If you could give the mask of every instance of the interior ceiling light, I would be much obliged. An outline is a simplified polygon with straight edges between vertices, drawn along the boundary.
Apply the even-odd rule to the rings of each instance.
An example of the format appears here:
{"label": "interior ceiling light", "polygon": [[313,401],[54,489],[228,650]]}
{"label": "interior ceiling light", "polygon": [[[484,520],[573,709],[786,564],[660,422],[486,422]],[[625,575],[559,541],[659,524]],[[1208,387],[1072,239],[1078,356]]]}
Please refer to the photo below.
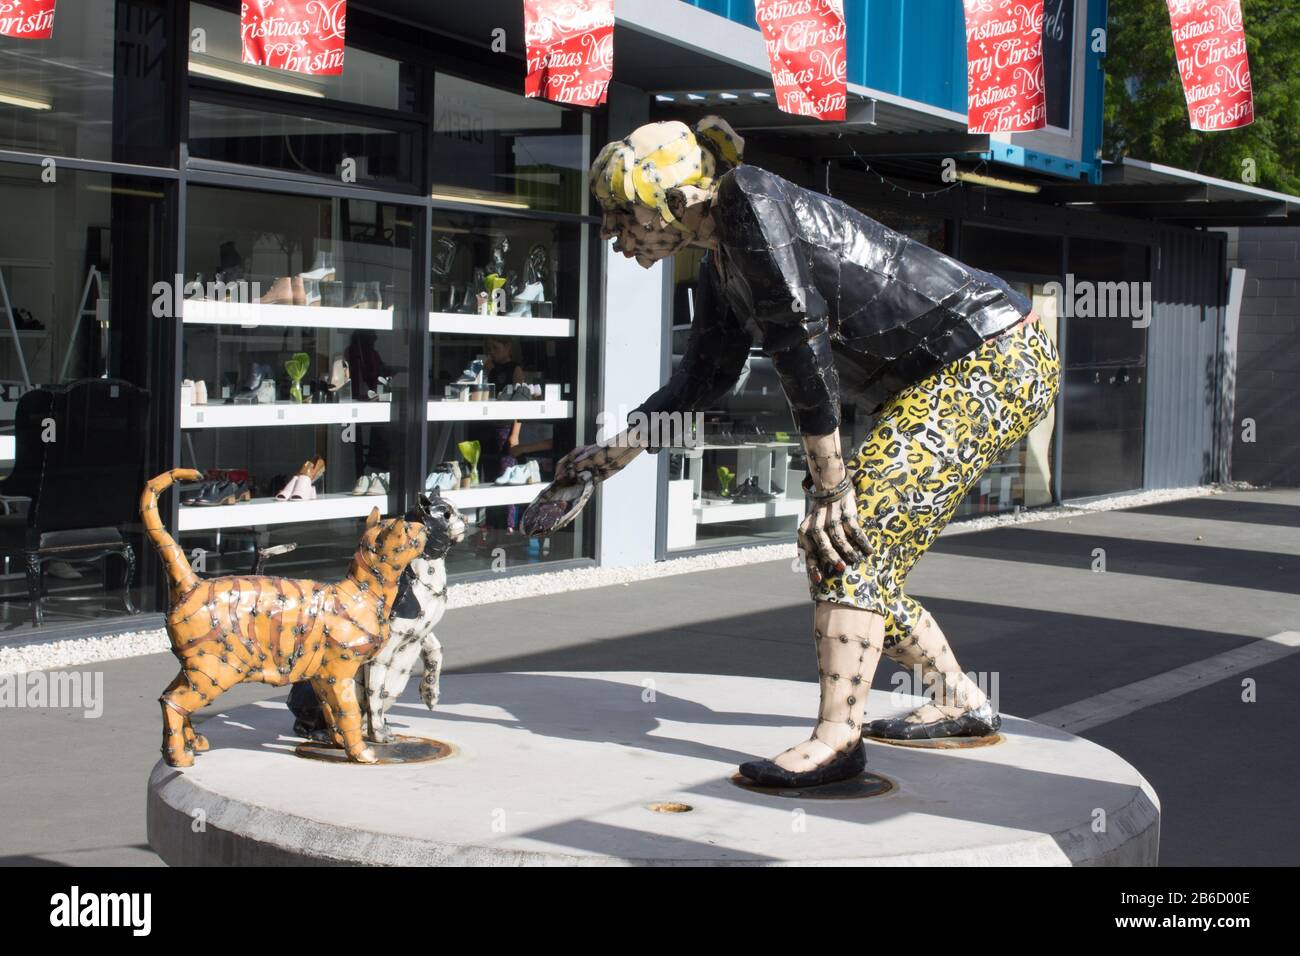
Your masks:
{"label": "interior ceiling light", "polygon": [[1002,189],[1019,193],[1037,194],[1042,190],[1040,185],[1021,182],[989,176],[978,173],[958,170],[956,174],[958,180],[976,185]]}
{"label": "interior ceiling light", "polygon": [[189,63],[189,72],[193,74],[268,90],[318,98],[324,98],[325,94],[320,88],[290,79],[239,68],[233,65],[220,65],[207,61],[190,58]]}
{"label": "interior ceiling light", "polygon": [[36,111],[48,111],[52,109],[52,105],[50,101],[24,94],[4,90],[0,90],[0,103]]}

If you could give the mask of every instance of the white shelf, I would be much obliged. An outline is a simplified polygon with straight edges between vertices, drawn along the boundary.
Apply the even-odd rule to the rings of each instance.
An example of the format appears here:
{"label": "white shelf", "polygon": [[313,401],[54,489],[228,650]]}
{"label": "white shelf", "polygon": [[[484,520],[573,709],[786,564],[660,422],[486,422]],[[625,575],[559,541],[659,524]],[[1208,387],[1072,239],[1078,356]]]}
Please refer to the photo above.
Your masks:
{"label": "white shelf", "polygon": [[431,422],[440,421],[503,421],[549,419],[571,419],[574,415],[574,403],[570,401],[491,401],[432,401],[428,403],[427,420]]}
{"label": "white shelf", "polygon": [[309,404],[278,402],[273,404],[235,405],[215,404],[186,406],[181,409],[181,429],[239,428],[302,425],[318,425],[360,423],[388,423],[392,416],[392,402],[352,402]]}
{"label": "white shelf", "polygon": [[513,486],[480,485],[470,488],[439,492],[440,496],[450,502],[459,510],[466,510],[487,507],[522,504],[529,504],[550,485],[546,481],[533,484]]}
{"label": "white shelf", "polygon": [[0,435],[0,462],[11,462],[15,460],[16,452],[16,436],[12,435]]}
{"label": "white shelf", "polygon": [[347,493],[328,494],[309,501],[281,501],[273,498],[257,499],[232,505],[198,506],[181,506],[178,511],[179,531],[184,532],[310,522],[366,517],[377,506],[382,514],[391,512],[389,496],[383,495],[352,495]]}
{"label": "white shelf", "polygon": [[429,317],[429,332],[482,336],[492,335],[529,337],[533,336],[557,338],[575,336],[576,324],[572,319],[536,318],[517,316],[488,316],[454,313],[431,313]]}
{"label": "white shelf", "polygon": [[235,303],[207,300],[185,300],[183,307],[183,321],[187,324],[247,327],[296,327],[354,329],[388,331],[393,329],[393,309],[357,309],[321,306],[265,305],[253,303]]}
{"label": "white shelf", "polygon": [[805,505],[803,498],[778,497],[771,501],[745,504],[707,499],[703,499],[695,505],[698,524],[712,524],[726,522],[757,520],[776,517],[799,516],[804,515]]}

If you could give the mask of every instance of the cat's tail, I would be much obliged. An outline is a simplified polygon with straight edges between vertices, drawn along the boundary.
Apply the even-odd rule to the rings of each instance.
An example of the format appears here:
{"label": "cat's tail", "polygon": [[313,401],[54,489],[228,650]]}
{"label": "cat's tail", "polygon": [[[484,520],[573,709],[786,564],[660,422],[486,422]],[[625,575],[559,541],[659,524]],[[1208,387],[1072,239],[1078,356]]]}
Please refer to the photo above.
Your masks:
{"label": "cat's tail", "polygon": [[192,469],[175,469],[150,479],[140,498],[140,512],[145,531],[157,550],[163,562],[174,593],[183,593],[190,590],[198,584],[198,579],[182,549],[167,531],[158,513],[158,497],[177,480],[191,481],[201,479],[201,473]]}

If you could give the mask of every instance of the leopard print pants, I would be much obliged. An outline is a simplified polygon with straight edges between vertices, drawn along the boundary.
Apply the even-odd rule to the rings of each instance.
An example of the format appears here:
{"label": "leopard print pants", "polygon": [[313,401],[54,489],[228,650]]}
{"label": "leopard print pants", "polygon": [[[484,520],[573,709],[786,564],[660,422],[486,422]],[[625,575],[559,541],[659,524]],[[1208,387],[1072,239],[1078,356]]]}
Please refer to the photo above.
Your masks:
{"label": "leopard print pants", "polygon": [[885,649],[889,650],[907,637],[922,618],[925,609],[903,591],[904,580],[920,556],[929,548],[978,479],[1051,410],[1059,389],[1060,367],[1056,349],[1039,322],[1016,327],[891,398],[882,409],[872,431],[846,465],[855,485],[859,520],[872,546],[869,561],[810,586],[814,600],[848,605],[880,613],[886,620]]}

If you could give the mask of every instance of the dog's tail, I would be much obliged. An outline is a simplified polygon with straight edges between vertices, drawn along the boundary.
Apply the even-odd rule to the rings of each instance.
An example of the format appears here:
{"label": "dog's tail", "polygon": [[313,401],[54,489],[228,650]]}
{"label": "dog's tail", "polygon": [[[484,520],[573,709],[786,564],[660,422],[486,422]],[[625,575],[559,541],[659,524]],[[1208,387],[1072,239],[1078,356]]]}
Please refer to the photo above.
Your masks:
{"label": "dog's tail", "polygon": [[201,479],[201,473],[191,469],[175,469],[153,478],[147,483],[140,500],[140,512],[145,531],[160,555],[171,583],[173,594],[185,593],[198,585],[198,579],[180,546],[167,531],[158,513],[158,496],[167,490],[177,480],[191,481]]}

